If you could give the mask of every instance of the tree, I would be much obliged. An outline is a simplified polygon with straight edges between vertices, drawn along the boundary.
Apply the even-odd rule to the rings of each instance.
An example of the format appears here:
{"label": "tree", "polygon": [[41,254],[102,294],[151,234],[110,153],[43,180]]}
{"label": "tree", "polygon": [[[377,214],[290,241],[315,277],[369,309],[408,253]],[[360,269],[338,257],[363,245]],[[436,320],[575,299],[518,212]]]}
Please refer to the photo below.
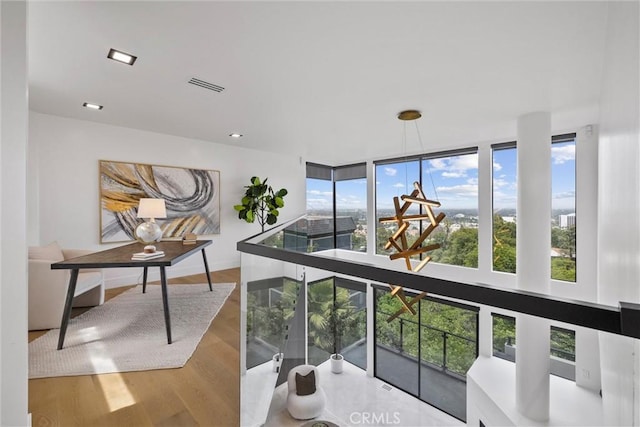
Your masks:
{"label": "tree", "polygon": [[245,186],[246,190],[240,204],[234,205],[234,209],[238,212],[238,218],[244,220],[249,223],[253,223],[257,219],[263,233],[265,224],[272,225],[276,223],[279,213],[278,209],[284,207],[284,203],[283,199],[288,193],[286,189],[280,189],[275,193],[271,186],[266,184],[268,177],[262,183],[259,177],[255,176],[251,178],[251,185]]}

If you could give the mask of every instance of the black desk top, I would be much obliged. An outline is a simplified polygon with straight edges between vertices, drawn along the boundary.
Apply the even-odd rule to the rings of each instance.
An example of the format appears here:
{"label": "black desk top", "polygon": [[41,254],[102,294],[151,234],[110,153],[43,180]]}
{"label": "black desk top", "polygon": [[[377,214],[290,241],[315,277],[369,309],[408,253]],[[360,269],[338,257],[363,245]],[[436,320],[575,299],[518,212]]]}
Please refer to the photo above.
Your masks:
{"label": "black desk top", "polygon": [[137,242],[118,247],[74,258],[51,264],[51,269],[107,268],[128,267],[137,267],[172,266],[187,257],[211,244],[212,240],[198,240],[195,244],[189,245],[183,245],[181,241],[165,241],[154,243],[157,249],[165,252],[165,256],[146,260],[131,260],[132,255],[143,251],[145,245]]}

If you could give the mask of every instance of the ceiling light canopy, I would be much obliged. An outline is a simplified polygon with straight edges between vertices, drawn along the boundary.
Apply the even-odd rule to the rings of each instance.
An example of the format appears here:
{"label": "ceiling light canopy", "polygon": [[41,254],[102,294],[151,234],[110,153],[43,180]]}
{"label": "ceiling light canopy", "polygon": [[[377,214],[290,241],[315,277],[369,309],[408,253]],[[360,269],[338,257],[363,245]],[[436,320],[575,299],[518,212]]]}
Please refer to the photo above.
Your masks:
{"label": "ceiling light canopy", "polygon": [[407,110],[400,112],[398,115],[398,119],[407,121],[419,119],[421,117],[421,113],[419,111],[415,110]]}
{"label": "ceiling light canopy", "polygon": [[121,51],[116,50],[112,48],[109,52],[108,54],[108,58],[125,64],[132,65],[133,65],[137,58],[137,57]]}
{"label": "ceiling light canopy", "polygon": [[83,105],[84,107],[95,110],[102,110],[104,106],[100,105],[91,103],[84,102]]}

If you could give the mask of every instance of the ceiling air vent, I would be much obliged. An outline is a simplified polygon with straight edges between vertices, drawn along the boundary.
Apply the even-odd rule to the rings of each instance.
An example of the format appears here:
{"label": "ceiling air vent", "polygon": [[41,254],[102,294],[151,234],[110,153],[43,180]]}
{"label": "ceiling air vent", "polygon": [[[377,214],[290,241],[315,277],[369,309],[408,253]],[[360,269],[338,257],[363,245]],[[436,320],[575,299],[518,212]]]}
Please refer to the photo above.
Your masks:
{"label": "ceiling air vent", "polygon": [[192,78],[187,82],[189,83],[210,90],[220,93],[221,92],[225,89],[224,87],[207,82],[196,78]]}

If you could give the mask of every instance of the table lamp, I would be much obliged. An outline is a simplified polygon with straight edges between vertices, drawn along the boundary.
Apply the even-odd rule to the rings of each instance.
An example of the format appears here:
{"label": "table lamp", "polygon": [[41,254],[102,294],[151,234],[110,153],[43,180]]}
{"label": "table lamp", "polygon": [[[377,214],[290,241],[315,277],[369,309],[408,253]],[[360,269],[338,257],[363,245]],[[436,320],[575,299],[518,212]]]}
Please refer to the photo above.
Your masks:
{"label": "table lamp", "polygon": [[156,198],[140,198],[137,214],[137,218],[142,218],[147,220],[136,227],[135,234],[137,240],[148,245],[145,249],[145,252],[154,252],[156,247],[148,244],[161,241],[162,235],[162,230],[155,221],[156,218],[166,218],[166,213],[165,200]]}

